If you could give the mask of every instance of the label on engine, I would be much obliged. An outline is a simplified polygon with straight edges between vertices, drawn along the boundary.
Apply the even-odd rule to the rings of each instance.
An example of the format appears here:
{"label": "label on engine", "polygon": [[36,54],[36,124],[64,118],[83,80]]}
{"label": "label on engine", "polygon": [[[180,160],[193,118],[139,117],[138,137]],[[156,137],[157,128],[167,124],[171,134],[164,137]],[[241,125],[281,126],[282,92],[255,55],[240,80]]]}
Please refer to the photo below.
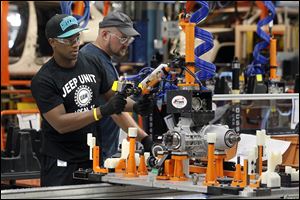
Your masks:
{"label": "label on engine", "polygon": [[173,107],[180,109],[184,108],[187,104],[187,99],[183,96],[179,95],[174,97],[173,96],[172,103]]}

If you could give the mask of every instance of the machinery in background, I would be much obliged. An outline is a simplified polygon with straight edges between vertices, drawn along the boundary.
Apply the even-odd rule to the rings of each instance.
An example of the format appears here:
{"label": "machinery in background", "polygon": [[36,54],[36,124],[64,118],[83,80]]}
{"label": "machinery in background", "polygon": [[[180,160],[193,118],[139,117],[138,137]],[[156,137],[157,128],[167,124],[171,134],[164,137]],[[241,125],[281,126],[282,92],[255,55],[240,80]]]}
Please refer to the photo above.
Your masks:
{"label": "machinery in background", "polygon": [[[263,4],[268,10],[268,16],[259,21],[257,27],[257,35],[264,40],[258,43],[257,43],[254,49],[253,54],[253,62],[246,68],[245,73],[247,82],[247,86],[246,93],[284,93],[284,85],[279,83],[279,77],[277,76],[276,41],[272,34],[273,21],[275,16],[275,8],[274,4],[270,1],[264,1]],[[261,53],[266,47],[270,46],[269,53],[269,59]],[[262,30],[262,26],[269,24],[269,34],[268,34]],[[268,76],[266,75],[267,67],[269,67],[270,75]],[[264,77],[269,77],[268,83],[265,83]]]}
{"label": "machinery in background", "polygon": [[[16,2],[10,1],[8,9],[8,15],[9,37],[7,42],[9,43],[9,65],[8,75],[15,78],[23,77],[32,77],[39,69],[52,55],[52,50],[45,37],[45,32],[44,32],[46,23],[55,13],[62,13],[59,2],[53,2],[49,1],[43,2],[31,2],[33,1]],[[98,27],[98,23],[102,20],[103,16],[97,9],[94,4],[91,3],[88,11],[90,14],[89,24],[85,19],[85,24],[90,29],[81,34],[81,45],[95,40],[97,35],[97,31],[92,31],[94,27]],[[66,6],[64,6],[64,10],[66,10]]]}
{"label": "machinery in background", "polygon": [[[21,179],[36,179],[34,185],[39,185],[40,169],[40,159],[41,133],[38,128],[34,127],[33,120],[28,120],[30,125],[27,130],[21,127],[20,118],[28,119],[32,118],[28,114],[40,114],[31,96],[30,85],[30,79],[39,69],[52,55],[52,50],[45,36],[45,27],[46,23],[51,17],[57,13],[61,13],[59,5],[59,2],[42,2],[24,1],[22,2],[6,1],[1,3],[1,51],[2,55],[1,64],[1,157],[1,180],[8,180],[10,187],[14,184],[19,184]],[[91,8],[87,10],[93,15],[88,27],[97,27],[99,22],[103,17],[92,3]],[[94,41],[97,35],[96,31],[87,31],[81,35],[81,44]],[[13,115],[18,115],[20,130],[16,129],[13,132],[9,125],[17,126],[17,117]],[[40,123],[39,118],[36,118],[37,123]]]}
{"label": "machinery in background", "polygon": [[[138,84],[134,83],[134,79],[141,79],[140,74],[134,77],[125,77],[112,87],[113,89],[126,95],[142,95],[150,97],[163,98],[167,103],[167,114],[178,114],[178,123],[174,123],[177,119],[168,116],[166,122],[170,131],[162,135],[162,145],[153,147],[154,152],[159,148],[163,149],[162,156],[165,158],[153,167],[157,169],[162,173],[168,173],[160,168],[169,162],[168,172],[171,180],[185,180],[189,172],[189,166],[185,164],[189,159],[203,157],[207,155],[207,145],[206,140],[207,134],[211,132],[216,133],[216,147],[219,158],[220,171],[223,171],[223,163],[225,155],[225,150],[230,148],[239,141],[239,137],[234,131],[223,125],[212,125],[208,123],[214,118],[214,112],[212,109],[212,92],[201,85],[201,80],[210,79],[214,74],[215,68],[213,64],[207,62],[199,59],[198,56],[212,49],[211,34],[195,26],[208,14],[208,5],[205,1],[200,1],[202,8],[190,17],[187,13],[180,14],[180,25],[186,34],[186,55],[182,56],[176,55],[172,61],[168,64],[161,64],[154,70],[149,70],[150,74]],[[206,35],[204,46],[201,45],[196,48],[194,53],[194,43],[195,37],[201,38],[202,33]],[[160,88],[160,83],[163,81],[169,83],[168,87]],[[196,67],[201,69],[196,73]],[[171,165],[175,167],[170,171]],[[134,148],[131,144],[130,149]],[[163,95],[159,96],[162,92]]]}

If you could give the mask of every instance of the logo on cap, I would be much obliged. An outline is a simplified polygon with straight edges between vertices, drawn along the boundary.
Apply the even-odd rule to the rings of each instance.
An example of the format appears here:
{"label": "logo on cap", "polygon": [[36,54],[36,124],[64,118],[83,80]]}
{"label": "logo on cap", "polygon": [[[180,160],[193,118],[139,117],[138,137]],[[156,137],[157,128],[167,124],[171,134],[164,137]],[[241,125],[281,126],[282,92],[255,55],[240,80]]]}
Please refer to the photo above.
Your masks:
{"label": "logo on cap", "polygon": [[74,17],[70,16],[63,18],[62,23],[61,21],[60,26],[62,30],[63,31],[64,31],[69,27],[75,24],[76,25],[78,25],[77,21]]}

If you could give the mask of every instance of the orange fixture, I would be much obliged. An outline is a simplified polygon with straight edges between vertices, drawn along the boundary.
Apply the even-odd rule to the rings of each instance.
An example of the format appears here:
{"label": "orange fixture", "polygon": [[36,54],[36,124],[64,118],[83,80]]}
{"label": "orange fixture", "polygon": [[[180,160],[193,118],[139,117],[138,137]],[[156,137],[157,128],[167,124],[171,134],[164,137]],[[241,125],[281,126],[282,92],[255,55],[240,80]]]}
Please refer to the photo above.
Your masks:
{"label": "orange fixture", "polygon": [[262,162],[263,152],[263,146],[259,145],[258,148],[258,166],[257,164],[258,171],[258,175],[261,176],[262,174],[262,170],[263,162],[262,164],[263,160]]}
{"label": "orange fixture", "polygon": [[[157,180],[169,180],[170,178],[174,173],[174,160],[170,159],[166,159],[164,162],[164,168],[163,172],[156,177]],[[164,159],[163,157],[167,155],[164,154],[158,154],[158,158],[160,159]]]}
{"label": "orange fixture", "polygon": [[236,166],[236,169],[233,181],[232,180],[231,186],[236,187],[241,187],[243,183],[242,175],[241,171],[240,158],[239,156],[238,159]]}
{"label": "orange fixture", "polygon": [[187,154],[180,152],[180,154],[176,154],[176,152],[173,152],[173,155],[171,157],[172,161],[173,159],[175,163],[174,168],[174,173],[172,177],[170,177],[170,180],[177,181],[185,181],[189,179],[185,176],[183,169],[184,171],[183,161],[187,159],[189,159],[188,158]]}
{"label": "orange fixture", "polygon": [[218,186],[219,184],[216,179],[217,179],[216,175],[216,171],[214,165],[214,151],[215,149],[214,144],[216,140],[215,135],[214,133],[209,133],[207,134],[208,140],[208,153],[207,158],[208,156],[208,162],[207,167],[205,180],[203,183],[204,185],[209,186]]}
{"label": "orange fixture", "polygon": [[148,175],[148,171],[146,166],[144,153],[140,154],[140,161],[138,169],[138,174],[141,175]]}
{"label": "orange fixture", "polygon": [[108,169],[106,168],[101,168],[99,165],[100,155],[99,157],[100,153],[100,149],[99,146],[94,146],[93,149],[93,172],[97,173],[106,174],[108,173]]}
{"label": "orange fixture", "polygon": [[239,161],[239,157],[238,160],[238,161],[236,165],[236,169],[234,179],[231,184],[231,186],[236,187],[244,188],[245,187],[248,185],[248,160],[246,159],[244,159],[243,173],[241,173],[241,166]]}
{"label": "orange fixture", "polygon": [[216,172],[214,168],[214,144],[210,143],[209,145],[208,143],[208,163],[206,173],[205,182],[204,180],[204,185],[209,186],[216,186],[220,184],[216,181]]}
{"label": "orange fixture", "polygon": [[125,171],[126,167],[126,160],[124,159],[120,159],[116,167],[115,168],[115,173],[121,173]]}
{"label": "orange fixture", "polygon": [[[186,37],[186,41],[185,58],[186,66],[190,72],[195,73],[195,56],[194,51],[195,45],[194,40],[195,42],[195,28],[196,24],[194,23],[186,22],[185,19],[180,19],[180,25],[185,33]],[[195,83],[195,78],[190,74],[186,72],[185,73],[185,84],[179,84],[179,86],[197,86],[199,85]]]}
{"label": "orange fixture", "polygon": [[243,182],[242,186],[245,187],[247,184],[248,186],[248,160],[246,159],[244,159],[243,174]]}
{"label": "orange fixture", "polygon": [[137,128],[129,128],[128,131],[128,136],[130,137],[129,155],[127,160],[127,164],[126,168],[125,177],[138,177],[137,170],[136,170],[135,153],[135,145],[137,133]]}
{"label": "orange fixture", "polygon": [[165,161],[164,168],[164,172],[166,177],[169,177],[166,179],[170,179],[170,178],[174,173],[174,161],[173,159],[169,159]]}
{"label": "orange fixture", "polygon": [[270,80],[273,80],[278,78],[277,75],[277,65],[276,48],[276,39],[272,38],[271,38],[270,43]]}
{"label": "orange fixture", "polygon": [[216,171],[216,176],[219,177],[224,177],[224,170],[223,163],[225,159],[226,155],[224,154],[215,154]]}

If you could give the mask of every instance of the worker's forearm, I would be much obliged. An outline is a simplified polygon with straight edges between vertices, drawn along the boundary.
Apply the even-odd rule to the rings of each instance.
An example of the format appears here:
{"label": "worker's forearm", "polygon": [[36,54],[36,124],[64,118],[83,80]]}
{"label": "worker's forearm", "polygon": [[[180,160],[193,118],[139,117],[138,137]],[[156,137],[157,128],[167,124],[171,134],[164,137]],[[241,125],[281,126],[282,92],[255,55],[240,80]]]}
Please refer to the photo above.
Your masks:
{"label": "worker's forearm", "polygon": [[[59,133],[63,134],[74,131],[78,130],[96,121],[94,116],[93,109],[85,112],[68,113],[60,115],[55,122],[51,123],[50,123]],[[96,111],[98,119],[100,119],[101,121],[101,116],[102,118],[99,108],[99,106]]]}
{"label": "worker's forearm", "polygon": [[134,120],[129,113],[125,112],[120,113],[122,114],[117,115],[113,115],[111,116],[112,118],[119,127],[123,129],[126,133],[128,132],[128,128],[131,127],[136,127],[138,128],[138,132],[137,139],[139,141],[146,136],[147,136],[147,134],[144,130],[140,128]]}

